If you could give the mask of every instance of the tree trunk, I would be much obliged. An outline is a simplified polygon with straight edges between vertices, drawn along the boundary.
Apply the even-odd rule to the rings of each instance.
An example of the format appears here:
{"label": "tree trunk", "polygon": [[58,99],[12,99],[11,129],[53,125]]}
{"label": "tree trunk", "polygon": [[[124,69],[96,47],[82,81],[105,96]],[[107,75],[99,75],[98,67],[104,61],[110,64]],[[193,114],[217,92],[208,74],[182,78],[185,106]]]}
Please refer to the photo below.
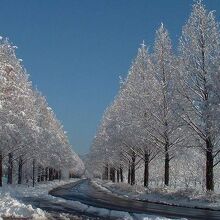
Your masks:
{"label": "tree trunk", "polygon": [[46,167],[45,172],[45,181],[48,181],[48,167]]}
{"label": "tree trunk", "polygon": [[18,170],[18,184],[21,184],[22,182],[22,175],[23,161],[22,157],[20,155],[19,159]]}
{"label": "tree trunk", "polygon": [[144,158],[145,156],[144,161],[144,166],[145,164],[144,169],[144,187],[148,187],[149,181],[149,154],[147,153],[145,153]]}
{"label": "tree trunk", "polygon": [[169,184],[169,163],[170,161],[168,149],[168,143],[166,143],[165,148],[165,166],[164,181],[165,185],[168,186]]}
{"label": "tree trunk", "polygon": [[131,171],[131,185],[134,185],[135,183],[135,164],[136,156],[134,152],[132,154]]}
{"label": "tree trunk", "polygon": [[53,175],[52,179],[53,181],[56,177],[56,171],[57,170],[53,169]]}
{"label": "tree trunk", "polygon": [[103,177],[104,180],[108,180],[108,171],[109,173],[108,169],[109,171],[108,164],[106,164],[104,168],[104,172]]}
{"label": "tree trunk", "polygon": [[12,181],[13,167],[13,155],[14,154],[10,153],[8,155],[9,158],[8,163],[8,177],[7,184],[12,184],[13,179]]}
{"label": "tree trunk", "polygon": [[58,170],[55,171],[56,173],[55,177],[58,181],[59,177],[59,171]]}
{"label": "tree trunk", "polygon": [[33,188],[35,185],[35,170],[36,162],[34,158],[33,161],[33,165],[32,169],[33,168],[32,172],[33,184]]}
{"label": "tree trunk", "polygon": [[213,172],[213,148],[210,138],[207,138],[206,143],[206,150],[207,148],[206,153],[206,190],[209,191],[214,191],[214,187]]}
{"label": "tree trunk", "polygon": [[42,166],[41,173],[41,181],[45,181],[45,170]]}
{"label": "tree trunk", "polygon": [[61,170],[59,170],[59,182],[61,179]]}
{"label": "tree trunk", "polygon": [[113,182],[115,182],[115,170],[112,166],[110,169],[110,180]]}
{"label": "tree trunk", "polygon": [[128,170],[128,184],[131,184],[131,170],[130,163],[129,161]]}
{"label": "tree trunk", "polygon": [[112,180],[113,177],[112,176],[112,167],[109,167],[109,180],[113,181]]}
{"label": "tree trunk", "polygon": [[118,168],[117,170],[117,182],[119,182],[120,178],[120,173]]}
{"label": "tree trunk", "polygon": [[[49,181],[52,181],[52,168],[49,168]],[[70,175],[70,177],[71,177],[71,176]]]}
{"label": "tree trunk", "polygon": [[40,182],[41,180],[41,168],[42,167],[38,166],[38,172],[37,170],[38,175],[37,182]]}
{"label": "tree trunk", "polygon": [[3,184],[2,183],[3,168],[2,164],[3,162],[3,156],[1,152],[0,153],[0,186],[1,188]]}
{"label": "tree trunk", "polygon": [[120,167],[120,181],[123,182],[123,170],[121,166]]}
{"label": "tree trunk", "polygon": [[57,179],[57,172],[54,168],[53,173],[53,180]]}

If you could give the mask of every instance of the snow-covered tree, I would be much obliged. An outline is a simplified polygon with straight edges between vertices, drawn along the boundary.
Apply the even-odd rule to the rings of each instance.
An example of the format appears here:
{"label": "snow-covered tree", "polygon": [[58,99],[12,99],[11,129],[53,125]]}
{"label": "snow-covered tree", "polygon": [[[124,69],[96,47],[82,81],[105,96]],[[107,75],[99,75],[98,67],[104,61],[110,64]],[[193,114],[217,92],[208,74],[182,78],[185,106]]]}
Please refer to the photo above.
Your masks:
{"label": "snow-covered tree", "polygon": [[171,41],[168,32],[162,23],[160,27],[156,32],[156,37],[154,46],[154,50],[152,56],[152,69],[154,77],[157,81],[156,86],[157,91],[156,91],[150,106],[148,110],[152,117],[152,123],[149,123],[149,128],[150,126],[149,132],[153,141],[155,141],[157,145],[162,151],[164,155],[164,181],[165,185],[169,185],[169,178],[170,162],[174,155],[174,150],[177,145],[181,143],[182,139],[179,133],[179,129],[180,125],[176,117],[175,100],[175,58],[172,51]]}
{"label": "snow-covered tree", "polygon": [[187,23],[183,29],[179,47],[180,49],[180,76],[179,91],[181,95],[179,102],[182,110],[181,117],[188,127],[194,136],[192,146],[195,147],[201,147],[206,157],[206,190],[214,190],[213,168],[220,162],[218,156],[220,151],[219,144],[219,124],[220,120],[219,116],[220,94],[219,80],[220,72],[220,39],[219,24],[215,20],[214,12],[207,11],[201,1],[199,1],[193,5],[193,9]]}
{"label": "snow-covered tree", "polygon": [[[32,178],[34,184],[36,178],[37,170],[41,170],[41,180],[45,179],[45,168],[51,169],[50,175],[54,177],[58,175],[62,169],[67,169],[82,173],[84,168],[82,162],[76,154],[72,150],[62,126],[55,116],[52,110],[48,105],[44,97],[41,96],[39,92],[34,91],[25,69],[23,67],[20,60],[16,57],[15,51],[16,47],[10,44],[8,40],[1,38],[0,43],[0,116],[1,123],[0,130],[1,143],[0,141],[0,185],[2,185],[2,175],[7,174],[8,183],[11,184],[17,180],[18,184],[24,182],[23,178],[28,179]],[[75,168],[77,163],[77,171]]]}
{"label": "snow-covered tree", "polygon": [[159,149],[157,148],[149,135],[149,128],[151,123],[153,123],[151,114],[149,114],[149,110],[153,107],[152,105],[155,100],[155,96],[157,93],[157,81],[153,74],[152,69],[152,64],[144,42],[143,42],[139,48],[137,56],[134,61],[130,70],[127,78],[123,84],[123,88],[120,96],[122,104],[122,111],[121,128],[126,134],[124,141],[127,147],[129,146],[130,150],[127,152],[131,152],[131,177],[135,169],[135,163],[134,158],[141,159],[144,163],[144,185],[147,186],[149,178],[149,164],[155,157],[159,153]]}
{"label": "snow-covered tree", "polygon": [[94,155],[89,162],[99,161],[100,172],[105,167],[105,176],[109,176],[108,165],[115,168],[123,166],[128,174],[128,183],[135,184],[136,169],[139,174],[144,171],[143,185],[147,187],[149,182],[155,186],[167,185],[190,187],[199,185],[202,189],[206,185],[206,190],[214,190],[214,180],[219,179],[219,171],[214,169],[220,162],[219,134],[220,130],[220,35],[219,23],[215,20],[214,11],[208,12],[200,0],[193,5],[192,12],[186,24],[183,28],[180,40],[178,56],[173,53],[171,42],[168,32],[162,24],[156,32],[156,37],[152,53],[149,53],[144,44],[139,48],[137,56],[134,60],[126,78],[122,83],[118,93],[111,105],[107,109],[103,117],[102,123],[94,140],[90,155]]}

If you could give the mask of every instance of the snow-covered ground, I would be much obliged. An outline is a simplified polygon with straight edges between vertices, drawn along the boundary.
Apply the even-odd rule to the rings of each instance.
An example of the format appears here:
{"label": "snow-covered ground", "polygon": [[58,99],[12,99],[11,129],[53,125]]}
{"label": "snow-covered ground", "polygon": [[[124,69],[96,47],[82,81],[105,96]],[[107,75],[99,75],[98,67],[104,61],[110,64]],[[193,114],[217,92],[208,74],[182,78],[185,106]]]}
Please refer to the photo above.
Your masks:
{"label": "snow-covered ground", "polygon": [[93,180],[93,184],[109,193],[112,193],[118,196],[125,197],[138,200],[142,200],[147,201],[159,203],[179,206],[190,207],[203,208],[213,210],[220,210],[220,194],[216,193],[208,193],[201,191],[193,189],[172,189],[168,187],[167,188],[147,189],[142,186],[138,185],[131,186],[131,185],[124,183],[114,183],[110,181],[103,181],[99,179]]}
{"label": "snow-covered ground", "polygon": [[[88,214],[94,214],[101,217],[114,217],[114,218],[131,220],[135,219],[150,220],[168,220],[168,218],[160,217],[151,215],[139,214],[130,214],[126,212],[117,211],[104,209],[102,208],[98,208],[86,205],[76,201],[69,201],[61,198],[57,198],[50,195],[48,195],[48,191],[59,186],[73,182],[77,181],[79,179],[72,179],[65,181],[56,181],[39,184],[35,187],[29,187],[21,185],[20,186],[16,185],[12,186],[4,185],[0,190],[0,219],[7,217],[24,217],[32,219],[39,219],[41,220],[48,219],[48,213],[38,208],[34,208],[31,204],[26,204],[21,200],[26,197],[33,197],[45,199],[52,201],[58,205],[61,204],[67,206],[65,207],[70,207],[74,210]],[[68,214],[60,213],[60,219],[69,219]]]}
{"label": "snow-covered ground", "polygon": [[0,217],[10,217],[8,216],[17,217],[26,217],[36,219],[47,219],[46,214],[46,212],[38,208],[35,209],[31,204],[26,205],[22,202],[22,198],[27,197],[36,197],[49,198],[48,191],[52,190],[52,189],[57,187],[68,183],[77,181],[79,179],[69,179],[71,180],[61,181],[53,181],[39,184],[34,187],[29,187],[25,185],[5,185],[1,188],[0,186]]}

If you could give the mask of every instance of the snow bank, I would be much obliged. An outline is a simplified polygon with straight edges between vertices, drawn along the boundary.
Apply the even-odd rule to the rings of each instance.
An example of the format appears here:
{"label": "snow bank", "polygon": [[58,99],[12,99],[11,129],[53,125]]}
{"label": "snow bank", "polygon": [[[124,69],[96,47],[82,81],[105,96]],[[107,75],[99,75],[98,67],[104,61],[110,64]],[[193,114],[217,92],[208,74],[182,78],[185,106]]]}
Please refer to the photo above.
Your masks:
{"label": "snow bank", "polygon": [[[34,187],[29,187],[21,185],[11,186],[6,185],[0,188],[0,220],[1,220],[1,217],[10,217],[29,218],[38,220],[38,219],[42,220],[47,219],[50,214],[38,208],[35,208],[30,204],[27,205],[22,202],[22,198],[29,197],[34,197],[39,198],[46,199],[53,202],[53,205],[59,206],[62,213],[62,207],[67,207],[84,214],[88,214],[106,218],[114,218],[128,220],[170,220],[167,218],[144,214],[133,214],[126,212],[111,210],[89,206],[77,201],[65,200],[65,199],[48,195],[48,191],[52,190],[52,189],[62,185],[77,181],[79,179],[73,179],[68,181],[55,181],[44,183],[39,184]],[[59,219],[75,219],[69,214],[59,213]],[[109,192],[111,192],[104,187],[102,188]]]}
{"label": "snow bank", "polygon": [[0,189],[0,217],[16,217],[25,218],[40,219],[42,220],[47,219],[46,214],[46,212],[38,208],[34,208],[29,204],[27,205],[22,202],[22,198],[27,197],[53,197],[48,195],[48,191],[59,186],[63,185],[68,183],[77,181],[79,179],[70,179],[72,180],[64,181],[53,181],[36,185],[36,187],[29,187],[22,185],[15,185],[9,186],[11,185],[5,185],[1,188]]}
{"label": "snow bank", "polygon": [[0,194],[0,216],[3,217],[20,217],[38,219],[47,219],[45,215],[45,212],[40,209],[39,208],[35,209],[30,205],[26,205],[12,196],[11,196],[10,192],[5,192]]}
{"label": "snow bank", "polygon": [[[152,216],[147,216],[144,214],[133,214],[133,219],[142,220],[171,220],[168,218],[155,216],[151,215]],[[183,219],[183,218],[180,220],[186,220],[188,219]],[[178,220],[177,218],[176,220]]]}
{"label": "snow bank", "polygon": [[192,189],[172,189],[168,187],[167,188],[163,188],[147,189],[142,186],[136,185],[132,186],[128,184],[124,183],[113,183],[109,181],[103,181],[99,179],[95,179],[97,180],[93,180],[93,184],[103,190],[109,193],[112,193],[118,196],[133,199],[153,202],[171,205],[181,206],[195,208],[201,208],[213,210],[220,210],[220,194],[208,192],[208,193],[198,190]]}
{"label": "snow bank", "polygon": [[[160,217],[151,215],[143,214],[139,214],[135,213],[133,214],[126,212],[122,211],[110,210],[102,208],[92,207],[94,206],[89,206],[84,212],[84,213],[91,214],[95,215],[95,216],[104,218],[109,219],[109,218],[125,220],[171,220],[171,219],[164,217]],[[183,220],[182,218],[181,220]]]}
{"label": "snow bank", "polygon": [[48,194],[49,191],[60,186],[78,181],[80,179],[75,178],[74,179],[62,180],[59,181],[59,180],[50,181],[38,184],[34,187],[28,187],[23,185],[19,185],[13,186],[14,191],[16,192],[16,196],[19,197],[46,197],[50,196]]}

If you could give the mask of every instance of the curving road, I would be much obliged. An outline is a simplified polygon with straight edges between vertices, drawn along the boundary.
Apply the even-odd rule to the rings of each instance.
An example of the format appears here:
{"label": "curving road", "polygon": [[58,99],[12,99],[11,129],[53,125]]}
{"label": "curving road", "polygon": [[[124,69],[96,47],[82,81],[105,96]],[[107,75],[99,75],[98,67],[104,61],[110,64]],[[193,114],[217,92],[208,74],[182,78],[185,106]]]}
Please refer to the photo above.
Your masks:
{"label": "curving road", "polygon": [[163,216],[171,218],[184,218],[191,219],[214,220],[220,220],[220,211],[213,211],[209,210],[188,208],[172,206],[160,204],[152,203],[144,201],[140,201],[123,198],[112,195],[101,190],[97,187],[92,184],[90,180],[85,179],[79,181],[75,183],[69,184],[55,189],[49,192],[51,195],[69,200],[78,201],[91,206],[109,209],[111,210],[115,210],[128,212],[132,215],[134,213],[142,213]]}

